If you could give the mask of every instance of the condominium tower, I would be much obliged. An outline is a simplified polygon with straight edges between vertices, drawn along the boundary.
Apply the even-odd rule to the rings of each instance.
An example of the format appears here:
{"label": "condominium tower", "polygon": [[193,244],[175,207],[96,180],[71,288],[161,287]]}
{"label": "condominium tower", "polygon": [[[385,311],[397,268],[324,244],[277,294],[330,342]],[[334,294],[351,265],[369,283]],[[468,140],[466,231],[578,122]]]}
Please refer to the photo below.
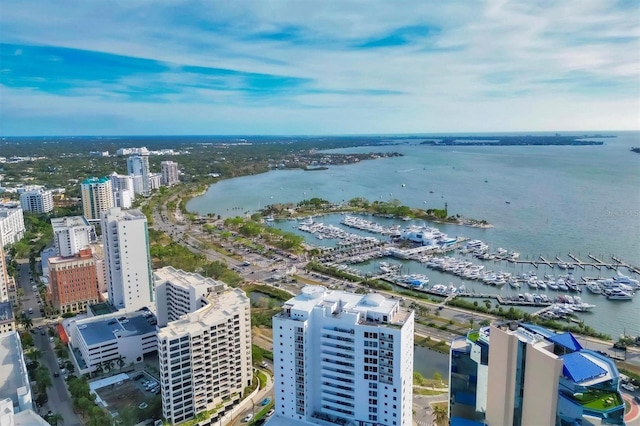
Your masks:
{"label": "condominium tower", "polygon": [[77,255],[80,250],[90,245],[91,242],[95,240],[95,231],[92,225],[88,222],[86,218],[82,216],[68,216],[70,217],[51,218],[51,224],[53,229],[54,239],[54,245],[57,256],[68,257]]}
{"label": "condominium tower", "polygon": [[514,322],[494,324],[468,333],[466,337],[453,340],[450,354],[450,416],[452,424],[501,426],[507,424],[516,426],[537,425],[568,425],[623,424],[625,404],[618,389],[620,377],[614,362],[606,356],[583,348],[571,333],[556,333],[539,326]]}
{"label": "condominium tower", "polygon": [[112,188],[110,179],[108,177],[98,178],[95,177],[84,180],[81,185],[81,193],[83,208],[83,215],[90,221],[100,221],[102,213],[109,210],[114,206]]}
{"label": "condominium tower", "polygon": [[26,212],[43,214],[41,213],[47,213],[53,210],[53,196],[51,191],[39,190],[24,191],[20,196],[20,202],[22,209]]}
{"label": "condominium tower", "polygon": [[103,238],[107,287],[109,301],[114,307],[128,311],[134,311],[151,304],[153,300],[153,295],[148,237],[147,220],[144,214],[137,209],[125,210],[116,207],[103,214],[102,221],[102,234]]}
{"label": "condominium tower", "polygon": [[113,172],[110,176],[114,197],[114,207],[130,208],[135,198],[134,182],[133,175],[118,175],[117,173]]}
{"label": "condominium tower", "polygon": [[158,353],[160,369],[163,417],[175,425],[202,416],[200,424],[216,424],[226,410],[240,402],[244,389],[252,384],[250,300],[242,290],[231,288],[222,282],[168,267],[154,271],[158,317]]}
{"label": "condominium tower", "polygon": [[179,182],[178,167],[178,163],[173,161],[162,161],[161,166],[162,184],[166,186],[170,186],[175,184]]}
{"label": "condominium tower", "polygon": [[148,154],[146,155],[135,155],[127,158],[127,170],[129,175],[142,176],[142,194],[147,196],[150,192],[150,186],[149,177],[150,173],[149,166],[149,158]]}
{"label": "condominium tower", "polygon": [[285,302],[282,312],[273,317],[273,343],[275,398],[275,409],[278,416],[293,422],[302,421],[320,424],[340,424],[404,426],[412,426],[412,397],[414,313],[401,308],[399,301],[375,293],[365,295],[329,290],[321,286],[305,286],[300,294]]}
{"label": "condominium tower", "polygon": [[17,242],[23,238],[25,231],[24,217],[22,208],[16,205],[12,207],[0,207],[0,245],[4,247]]}

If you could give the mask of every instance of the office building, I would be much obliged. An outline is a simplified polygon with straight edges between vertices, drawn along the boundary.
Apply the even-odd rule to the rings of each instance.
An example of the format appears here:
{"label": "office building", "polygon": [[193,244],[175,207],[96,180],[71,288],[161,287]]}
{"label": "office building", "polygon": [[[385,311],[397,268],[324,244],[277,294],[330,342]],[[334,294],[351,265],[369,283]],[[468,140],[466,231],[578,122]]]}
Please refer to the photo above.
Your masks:
{"label": "office building", "polygon": [[450,412],[451,424],[480,425],[567,425],[624,424],[624,402],[618,389],[620,378],[614,362],[608,357],[582,347],[571,333],[556,333],[539,326],[514,322],[494,324],[468,333],[466,337],[452,341],[450,355]]}
{"label": "office building", "polygon": [[229,287],[224,283],[166,266],[154,273],[157,294],[158,320],[158,354],[160,367],[163,416],[172,424],[178,424],[202,415],[200,424],[214,424],[229,409],[240,402],[245,387],[250,386],[252,380],[250,300],[242,290]]}
{"label": "office building", "polygon": [[179,182],[178,163],[173,161],[161,161],[161,167],[162,185],[171,186]]}
{"label": "office building", "polygon": [[20,201],[21,207],[25,212],[42,214],[43,213],[47,213],[53,210],[53,197],[52,192],[40,189],[38,190],[34,190],[23,192],[20,196]]}
{"label": "office building", "polygon": [[14,413],[16,413],[33,408],[31,389],[21,343],[20,334],[16,331],[9,332],[0,334],[0,385],[0,400],[10,399],[11,401]]}
{"label": "office building", "polygon": [[114,307],[128,311],[133,311],[150,305],[153,301],[152,281],[148,239],[147,219],[141,211],[136,209],[128,210],[123,210],[119,208],[113,208],[103,214],[102,223],[102,229],[107,287],[109,301]]}
{"label": "office building", "polygon": [[321,286],[305,286],[300,294],[285,302],[281,312],[273,317],[273,347],[275,394],[275,410],[280,420],[297,423],[412,426],[412,404],[414,313],[401,308],[399,301],[374,293],[365,295],[329,290]]}
{"label": "office building", "polygon": [[89,178],[83,181],[81,185],[81,193],[83,208],[83,215],[90,221],[99,221],[102,213],[113,207],[113,195],[111,181],[107,176],[103,178]]}
{"label": "office building", "polygon": [[86,311],[87,305],[98,303],[100,299],[99,287],[96,263],[91,248],[87,246],[79,251],[78,255],[71,257],[55,257],[48,259],[49,271],[49,291],[53,307],[63,313]]}
{"label": "office building", "polygon": [[141,155],[135,155],[127,158],[127,169],[129,175],[142,176],[142,194],[146,196],[150,193],[150,186],[149,178],[150,174],[149,165],[149,158],[148,154],[143,154]]}
{"label": "office building", "polygon": [[95,371],[100,371],[106,362],[113,362],[112,368],[117,369],[133,364],[143,363],[144,356],[157,350],[156,327],[155,316],[148,309],[130,313],[123,313],[119,312],[79,319],[71,319],[68,324],[69,344],[73,362],[79,374],[85,374]]}
{"label": "office building", "polygon": [[81,216],[68,216],[70,217],[51,218],[51,224],[53,229],[54,241],[54,246],[57,256],[66,257],[76,256],[82,249],[88,246],[96,239],[95,230],[85,217]]}
{"label": "office building", "polygon": [[135,198],[135,193],[133,177],[132,175],[119,175],[114,172],[110,176],[114,198],[114,207],[130,208]]}
{"label": "office building", "polygon": [[0,206],[0,244],[3,248],[10,244],[13,244],[19,241],[24,237],[25,229],[23,210],[17,204],[12,206]]}

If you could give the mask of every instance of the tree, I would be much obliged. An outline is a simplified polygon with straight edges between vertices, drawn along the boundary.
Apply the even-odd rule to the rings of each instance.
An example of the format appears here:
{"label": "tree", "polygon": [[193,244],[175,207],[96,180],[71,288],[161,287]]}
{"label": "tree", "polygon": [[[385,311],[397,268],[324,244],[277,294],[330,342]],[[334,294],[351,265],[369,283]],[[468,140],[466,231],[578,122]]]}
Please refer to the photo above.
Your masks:
{"label": "tree", "polygon": [[102,362],[102,367],[106,372],[110,372],[113,368],[114,364],[113,360],[106,360]]}
{"label": "tree", "polygon": [[46,420],[50,425],[55,426],[60,426],[64,424],[64,419],[62,415],[58,413],[54,413],[49,415],[46,417]]}
{"label": "tree", "polygon": [[438,404],[434,406],[432,412],[434,424],[438,425],[439,426],[444,425],[448,419],[448,411],[446,407]]}
{"label": "tree", "polygon": [[89,411],[94,404],[90,399],[85,396],[81,396],[73,399],[73,404],[74,406],[80,413],[83,416]]}
{"label": "tree", "polygon": [[138,417],[136,409],[134,406],[127,406],[120,410],[119,409],[117,420],[121,425],[133,425],[138,423]]}
{"label": "tree", "polygon": [[31,318],[27,315],[23,315],[22,317],[21,315],[20,321],[24,328],[28,331],[33,327],[33,322]]}
{"label": "tree", "polygon": [[119,369],[121,371],[123,366],[126,364],[125,359],[122,355],[119,355],[117,359],[116,360],[117,365],[118,363]]}
{"label": "tree", "polygon": [[27,358],[33,362],[37,362],[40,358],[41,357],[41,353],[39,350],[35,349],[33,349],[26,354]]}
{"label": "tree", "polygon": [[35,370],[34,375],[35,380],[37,384],[38,393],[45,393],[47,388],[51,386],[52,382],[50,373],[48,369],[42,366],[40,366]]}

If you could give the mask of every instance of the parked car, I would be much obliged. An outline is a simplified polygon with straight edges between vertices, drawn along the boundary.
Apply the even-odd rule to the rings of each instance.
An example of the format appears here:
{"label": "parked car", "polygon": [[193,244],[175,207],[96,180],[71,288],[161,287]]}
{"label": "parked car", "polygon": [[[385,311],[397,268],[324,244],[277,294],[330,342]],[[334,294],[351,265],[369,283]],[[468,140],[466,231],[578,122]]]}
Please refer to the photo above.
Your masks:
{"label": "parked car", "polygon": [[265,398],[261,403],[262,406],[264,406],[268,405],[271,401],[271,399],[269,398]]}
{"label": "parked car", "polygon": [[630,392],[634,392],[636,389],[636,387],[628,383],[626,383],[621,385],[622,388]]}
{"label": "parked car", "polygon": [[274,409],[270,409],[266,414],[266,417],[268,417],[272,416],[275,412],[275,410]]}
{"label": "parked car", "polygon": [[268,364],[264,361],[263,360],[260,364],[261,367],[263,368],[267,368],[268,366]]}
{"label": "parked car", "polygon": [[242,421],[243,423],[247,423],[253,419],[253,414],[249,414],[243,418]]}

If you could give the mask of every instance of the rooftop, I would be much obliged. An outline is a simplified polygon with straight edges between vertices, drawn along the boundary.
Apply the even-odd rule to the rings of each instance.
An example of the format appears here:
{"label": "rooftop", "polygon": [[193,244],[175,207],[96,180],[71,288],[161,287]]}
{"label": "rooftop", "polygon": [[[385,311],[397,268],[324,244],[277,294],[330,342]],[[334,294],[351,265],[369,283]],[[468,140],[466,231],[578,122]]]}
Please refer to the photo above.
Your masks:
{"label": "rooftop", "polygon": [[73,227],[91,227],[91,226],[84,216],[67,216],[69,217],[52,218],[51,223],[54,233]]}
{"label": "rooftop", "polygon": [[301,293],[284,303],[293,309],[311,312],[309,311],[318,306],[330,304],[339,303],[341,311],[355,311],[364,313],[373,312],[389,315],[399,304],[398,300],[387,298],[380,294],[374,293],[364,295],[342,291],[329,291],[325,286],[308,286],[302,288]]}
{"label": "rooftop", "polygon": [[215,280],[212,278],[206,278],[199,274],[187,272],[180,270],[178,270],[171,266],[168,266],[154,271],[154,281],[166,281],[171,282],[172,285],[182,287],[186,289],[191,287],[195,288],[200,287],[213,288],[213,291],[223,291],[227,285],[220,281]]}
{"label": "rooftop", "polygon": [[81,183],[84,184],[101,184],[105,183],[110,182],[110,178],[108,177],[96,178],[98,177],[91,177],[86,179]]}
{"label": "rooftop", "polygon": [[156,328],[152,326],[142,312],[135,312],[118,315],[102,316],[89,318],[77,321],[76,325],[86,344],[90,346],[114,340],[119,337],[124,337],[136,335],[141,335],[155,332]]}
{"label": "rooftop", "polygon": [[111,304],[104,302],[106,303],[100,303],[92,305],[89,306],[89,308],[92,312],[93,316],[107,315],[108,314],[113,313],[117,311]]}
{"label": "rooftop", "polygon": [[14,316],[10,301],[3,301],[5,302],[0,302],[0,322],[10,321],[14,321]]}
{"label": "rooftop", "polygon": [[20,339],[18,333],[14,331],[0,334],[0,398],[11,398],[17,406],[17,389],[23,387],[28,386],[26,372],[26,366],[23,359]]}

